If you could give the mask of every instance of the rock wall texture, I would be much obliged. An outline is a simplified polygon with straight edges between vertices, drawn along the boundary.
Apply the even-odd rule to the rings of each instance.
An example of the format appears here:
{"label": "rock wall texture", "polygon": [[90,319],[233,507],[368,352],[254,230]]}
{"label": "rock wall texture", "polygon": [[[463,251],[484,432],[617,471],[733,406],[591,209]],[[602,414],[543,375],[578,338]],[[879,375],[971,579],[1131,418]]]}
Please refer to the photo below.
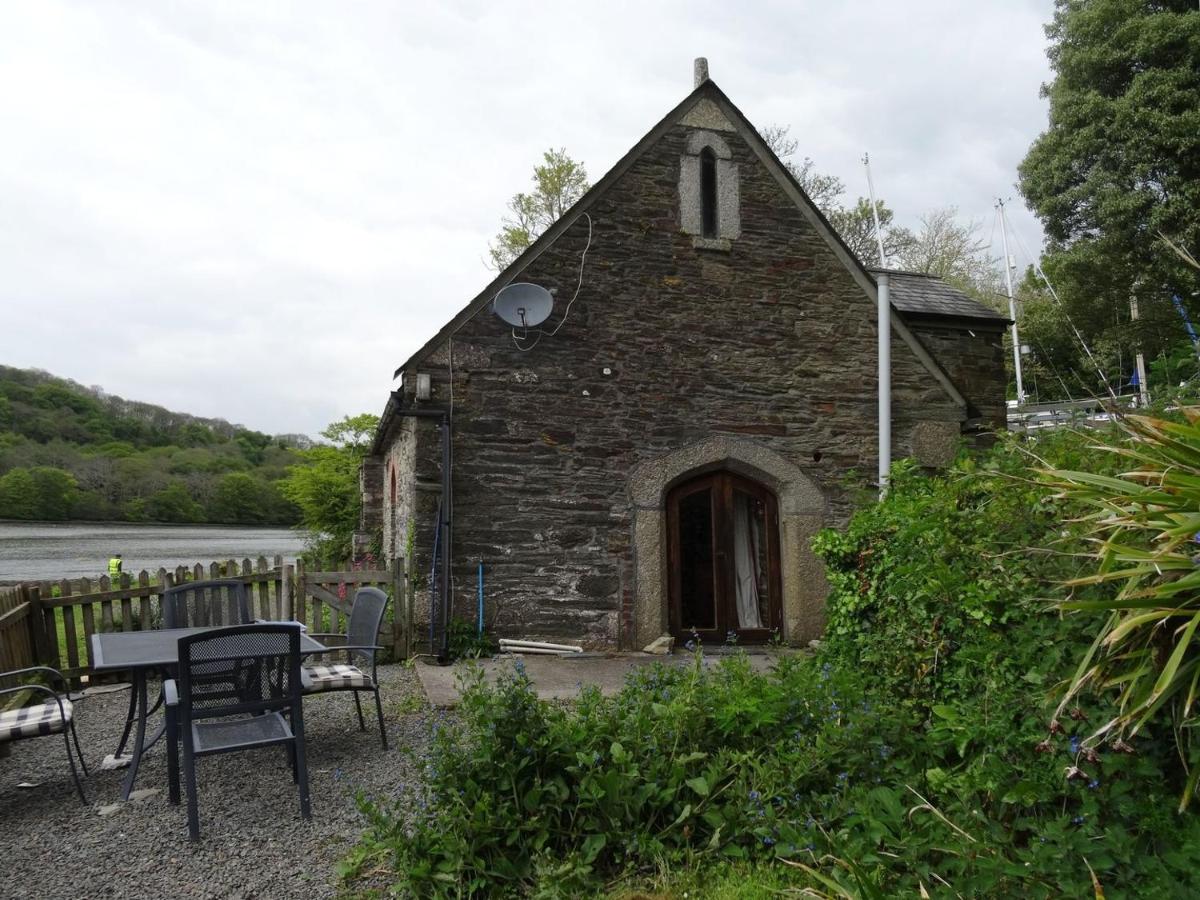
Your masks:
{"label": "rock wall texture", "polygon": [[[868,479],[875,473],[875,305],[737,132],[723,132],[739,177],[740,233],[727,250],[699,248],[680,227],[680,165],[693,128],[677,124],[643,154],[589,209],[592,233],[580,290],[574,296],[590,225],[582,216],[516,278],[556,291],[556,312],[542,328],[558,332],[520,341],[486,308],[404,376],[410,385],[419,371],[432,375],[432,405],[448,405],[453,392],[454,596],[459,615],[475,617],[477,563],[485,563],[486,620],[496,634],[576,640],[598,647],[633,647],[663,627],[648,586],[665,555],[665,538],[644,520],[637,541],[630,473],[693,446],[721,458],[695,458],[699,468],[727,465],[755,475],[757,455],[780,461],[761,479],[807,485],[782,555],[809,584],[786,616],[788,640],[804,641],[820,632],[821,573],[813,567],[806,541],[817,527],[842,521],[851,510],[853,473]],[[441,454],[436,423],[408,421],[394,430],[384,463],[400,473],[400,497],[385,514],[385,545],[397,551],[412,521],[417,571],[428,574]],[[963,414],[899,337],[893,336],[894,454],[908,456],[915,425],[933,422],[955,434]]]}
{"label": "rock wall texture", "polygon": [[1003,432],[1007,426],[1005,400],[1007,378],[1003,340],[1003,328],[979,323],[953,324],[926,320],[917,322],[909,318],[909,326],[942,367],[980,416],[982,428]]}

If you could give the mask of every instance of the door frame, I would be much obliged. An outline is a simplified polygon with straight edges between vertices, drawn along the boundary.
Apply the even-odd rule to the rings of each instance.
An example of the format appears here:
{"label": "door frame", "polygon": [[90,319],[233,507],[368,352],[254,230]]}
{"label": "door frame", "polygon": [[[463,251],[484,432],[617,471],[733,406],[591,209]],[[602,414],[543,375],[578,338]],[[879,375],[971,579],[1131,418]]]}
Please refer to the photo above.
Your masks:
{"label": "door frame", "polygon": [[[733,471],[722,469],[703,473],[678,483],[667,492],[665,506],[667,524],[668,630],[680,640],[690,639],[691,630],[684,632],[682,624],[682,580],[679,517],[679,501],[705,488],[711,490],[710,514],[712,521],[712,559],[716,613],[714,629],[698,631],[702,641],[724,644],[730,631],[736,632],[739,643],[755,644],[765,643],[781,632],[783,621],[782,585],[780,561],[780,526],[778,501],[773,491],[760,482]],[[735,568],[733,564],[733,495],[735,489],[754,497],[764,503],[767,559],[767,620],[763,628],[743,629],[736,626],[736,607]]]}

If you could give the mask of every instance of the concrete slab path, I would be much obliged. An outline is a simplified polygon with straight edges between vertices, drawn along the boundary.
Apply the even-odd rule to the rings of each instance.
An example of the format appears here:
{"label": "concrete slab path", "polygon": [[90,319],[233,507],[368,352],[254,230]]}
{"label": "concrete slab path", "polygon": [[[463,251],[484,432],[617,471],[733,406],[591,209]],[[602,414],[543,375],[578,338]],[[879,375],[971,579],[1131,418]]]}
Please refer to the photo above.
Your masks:
{"label": "concrete slab path", "polygon": [[[505,672],[510,672],[516,659],[521,659],[539,698],[545,700],[574,699],[585,684],[598,686],[605,695],[616,694],[624,684],[626,675],[635,668],[660,662],[677,665],[690,662],[689,654],[677,653],[666,656],[641,653],[618,653],[602,654],[586,653],[564,657],[539,655],[503,656],[441,666],[421,660],[414,666],[431,705],[438,707],[454,707],[459,701],[459,676],[469,664],[479,665],[488,683],[495,683]],[[755,671],[767,671],[781,654],[799,652],[787,649],[746,653]],[[704,662],[706,666],[716,665],[725,653],[705,653]]]}

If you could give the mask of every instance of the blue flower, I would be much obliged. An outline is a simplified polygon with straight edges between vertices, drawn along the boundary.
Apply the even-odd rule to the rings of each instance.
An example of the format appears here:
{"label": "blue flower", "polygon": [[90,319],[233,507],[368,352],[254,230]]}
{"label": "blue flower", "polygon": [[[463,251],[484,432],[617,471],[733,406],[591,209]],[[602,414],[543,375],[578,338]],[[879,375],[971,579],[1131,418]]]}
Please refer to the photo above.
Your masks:
{"label": "blue flower", "polygon": [[1086,820],[1086,816],[1082,815],[1077,815],[1071,820],[1073,825],[1074,824],[1078,825],[1081,824]]}
{"label": "blue flower", "polygon": [[757,802],[760,798],[759,791],[751,790],[748,795],[750,800]]}
{"label": "blue flower", "polygon": [[770,836],[764,836],[763,839],[763,844],[768,847],[773,845],[777,842]]}
{"label": "blue flower", "polygon": [[1080,745],[1079,737],[1072,735],[1069,741],[1070,752],[1074,754],[1078,753]]}
{"label": "blue flower", "polygon": [[1087,786],[1090,789],[1094,790],[1098,788],[1101,782],[1097,779],[1092,779]]}

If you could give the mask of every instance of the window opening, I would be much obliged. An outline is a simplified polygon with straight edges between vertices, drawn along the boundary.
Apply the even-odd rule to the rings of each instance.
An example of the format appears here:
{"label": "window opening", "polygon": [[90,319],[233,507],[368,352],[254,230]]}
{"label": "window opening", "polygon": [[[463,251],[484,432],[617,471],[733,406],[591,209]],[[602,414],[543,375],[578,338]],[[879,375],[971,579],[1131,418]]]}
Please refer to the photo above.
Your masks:
{"label": "window opening", "polygon": [[701,203],[703,236],[707,238],[716,238],[718,232],[717,209],[717,170],[715,153],[711,148],[705,147],[700,154],[701,184]]}

